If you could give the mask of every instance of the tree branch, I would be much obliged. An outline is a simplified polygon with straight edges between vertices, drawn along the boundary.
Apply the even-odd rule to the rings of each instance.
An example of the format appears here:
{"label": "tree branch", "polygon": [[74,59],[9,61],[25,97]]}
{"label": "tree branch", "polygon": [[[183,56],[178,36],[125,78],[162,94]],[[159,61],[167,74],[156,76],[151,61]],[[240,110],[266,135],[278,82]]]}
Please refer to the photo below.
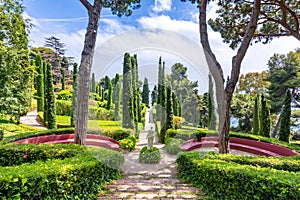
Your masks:
{"label": "tree branch", "polygon": [[85,7],[89,12],[92,8],[92,5],[86,0],[80,0],[80,1]]}

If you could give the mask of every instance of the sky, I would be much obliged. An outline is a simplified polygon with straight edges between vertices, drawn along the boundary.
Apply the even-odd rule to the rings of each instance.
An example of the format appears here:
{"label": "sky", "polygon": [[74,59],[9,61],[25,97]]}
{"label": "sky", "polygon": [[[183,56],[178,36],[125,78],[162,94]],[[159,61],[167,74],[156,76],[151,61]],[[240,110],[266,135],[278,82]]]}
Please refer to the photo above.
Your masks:
{"label": "sky", "polygon": [[[199,89],[201,93],[207,91],[207,79],[208,70],[199,41],[198,8],[189,2],[182,2],[179,0],[141,0],[141,8],[134,11],[130,17],[118,17],[111,14],[110,10],[106,8],[102,10],[95,51],[94,62],[92,70],[98,79],[108,74],[111,78],[116,73],[122,73],[122,62],[124,53],[128,52],[132,54],[137,54],[138,58],[140,81],[147,77],[150,84],[154,85],[157,80],[157,68],[160,55],[166,64],[166,71],[169,72],[172,65],[177,62],[183,63],[188,69],[188,75],[191,80],[199,82]],[[61,0],[57,1],[49,0],[22,0],[25,7],[24,17],[31,19],[34,26],[29,35],[30,39],[30,46],[35,47],[43,46],[46,37],[54,36],[58,38],[66,45],[66,55],[74,57],[76,62],[80,62],[80,58],[83,45],[88,20],[87,11],[79,0]],[[269,44],[253,44],[249,49],[242,64],[241,73],[253,72],[267,70],[267,63],[270,57],[276,53],[281,53],[285,54],[299,47],[300,42],[292,37],[275,39]],[[223,43],[220,34],[209,29],[209,39],[213,50],[224,71],[225,76],[230,75],[231,61],[236,52],[230,49],[227,44]],[[212,5],[209,7],[208,18],[214,18],[216,6]]]}

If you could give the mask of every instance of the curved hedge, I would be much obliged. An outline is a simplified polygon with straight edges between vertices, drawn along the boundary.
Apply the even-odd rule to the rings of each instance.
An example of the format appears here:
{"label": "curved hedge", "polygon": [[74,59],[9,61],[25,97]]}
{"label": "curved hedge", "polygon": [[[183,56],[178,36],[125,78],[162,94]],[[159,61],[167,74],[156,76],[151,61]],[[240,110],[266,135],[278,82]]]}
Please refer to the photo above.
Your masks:
{"label": "curved hedge", "polygon": [[[97,195],[100,191],[104,183],[120,177],[119,169],[124,159],[121,153],[116,152],[101,148],[88,148],[83,146],[73,145],[6,145],[1,148],[1,156],[2,158],[0,170],[0,199],[95,199]],[[5,147],[9,152],[3,154]],[[15,158],[11,161],[6,161],[13,157]]]}
{"label": "curved hedge", "polygon": [[[232,155],[223,155],[210,153],[206,154],[198,152],[189,152],[187,153],[181,153],[178,158],[177,161],[179,172],[179,176],[185,180],[192,182],[195,186],[204,190],[208,196],[214,199],[300,199],[300,174],[299,167],[296,167],[299,162],[299,156],[291,157],[287,159],[280,159],[272,158],[274,162],[268,158],[254,157],[239,157]],[[290,168],[283,164],[287,161],[294,164],[293,172],[289,172]],[[255,164],[248,165],[251,161]],[[275,162],[277,167],[273,167]]]}

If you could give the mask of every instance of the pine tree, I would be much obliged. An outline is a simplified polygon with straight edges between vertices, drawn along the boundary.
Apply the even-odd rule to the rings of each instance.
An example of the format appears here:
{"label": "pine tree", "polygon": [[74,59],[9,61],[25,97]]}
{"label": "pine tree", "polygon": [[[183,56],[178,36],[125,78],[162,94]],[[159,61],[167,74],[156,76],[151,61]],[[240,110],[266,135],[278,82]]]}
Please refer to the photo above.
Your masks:
{"label": "pine tree", "polygon": [[115,100],[114,104],[115,104],[114,116],[114,120],[116,121],[120,120],[120,110],[119,112],[120,106],[120,100],[121,90],[121,86],[120,81],[118,81],[114,89],[114,96]]}
{"label": "pine tree", "polygon": [[208,100],[208,129],[211,130],[216,130],[216,111],[214,99],[214,98],[213,81],[211,75],[211,74],[208,75],[209,79],[209,83]]}
{"label": "pine tree", "polygon": [[143,86],[142,97],[142,103],[146,104],[147,107],[149,107],[149,94],[150,92],[148,83],[148,79],[145,77]]}
{"label": "pine tree", "polygon": [[270,137],[270,111],[268,107],[267,108],[267,103],[265,99],[263,93],[261,96],[261,124],[260,133],[261,135],[266,137]]}
{"label": "pine tree", "polygon": [[258,135],[260,131],[259,120],[259,108],[258,104],[259,100],[259,96],[257,95],[255,99],[254,109],[253,116],[253,125],[252,134]]}
{"label": "pine tree", "polygon": [[292,99],[290,90],[288,89],[286,93],[286,95],[285,99],[283,103],[284,106],[282,112],[282,117],[280,125],[279,134],[279,140],[282,141],[289,142],[290,140],[290,133],[291,119],[290,121],[291,115],[291,105]]}
{"label": "pine tree", "polygon": [[125,128],[129,128],[133,129],[133,125],[130,112],[132,103],[131,102],[131,97],[130,99],[132,92],[132,82],[131,77],[132,79],[131,70],[132,70],[131,67],[132,67],[131,62],[131,58],[129,53],[125,53],[124,57],[123,68],[123,82],[122,101],[123,106],[122,115],[122,127]]}
{"label": "pine tree", "polygon": [[96,91],[96,86],[95,75],[96,74],[92,73],[92,77],[91,84],[90,92],[91,92],[95,93]]}
{"label": "pine tree", "polygon": [[47,63],[47,83],[46,94],[48,95],[44,96],[47,98],[47,128],[50,129],[55,129],[57,128],[56,121],[56,113],[55,102],[55,98],[54,89],[52,72],[51,65],[50,63]]}
{"label": "pine tree", "polygon": [[75,63],[73,65],[73,86],[72,103],[72,107],[71,122],[71,126],[75,126],[76,122],[76,114],[77,102],[78,86],[78,65],[79,64]]}
{"label": "pine tree", "polygon": [[112,101],[112,83],[110,83],[108,92],[108,96],[107,109],[110,110],[111,109]]}
{"label": "pine tree", "polygon": [[39,112],[44,110],[44,72],[42,59],[40,55],[37,55],[35,60],[35,64],[38,74],[36,78],[36,82],[37,96],[37,111]]}

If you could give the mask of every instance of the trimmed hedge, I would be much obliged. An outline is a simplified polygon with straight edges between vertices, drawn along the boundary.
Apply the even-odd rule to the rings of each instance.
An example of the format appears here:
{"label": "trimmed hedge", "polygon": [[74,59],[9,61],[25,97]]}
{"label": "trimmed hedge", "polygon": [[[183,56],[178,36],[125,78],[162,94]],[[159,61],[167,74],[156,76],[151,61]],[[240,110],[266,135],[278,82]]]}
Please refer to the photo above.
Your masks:
{"label": "trimmed hedge", "polygon": [[161,155],[158,148],[155,147],[154,146],[152,150],[147,149],[147,146],[144,146],[141,150],[139,156],[139,161],[140,163],[149,164],[159,163],[161,159]]}
{"label": "trimmed hedge", "polygon": [[[36,148],[41,147],[46,154],[51,154],[53,149],[70,151],[74,153],[68,155],[68,157],[63,159],[50,159],[45,161],[40,161],[45,158],[38,159],[38,161],[34,163],[26,163],[16,166],[0,167],[0,183],[1,187],[0,194],[0,199],[95,199],[97,195],[101,190],[104,183],[120,177],[119,166],[112,167],[108,164],[114,163],[115,164],[124,159],[120,153],[100,148],[88,148],[76,145],[37,145]],[[21,144],[18,150],[16,146],[16,151],[19,152],[24,148]],[[101,160],[97,160],[97,156],[105,158]],[[49,147],[49,152],[45,146]]]}
{"label": "trimmed hedge", "polygon": [[[290,172],[282,170],[277,170],[272,168],[272,162],[266,165],[267,167],[239,164],[236,162],[227,161],[222,159],[223,155],[211,154],[213,153],[207,154],[197,152],[180,153],[177,161],[179,172],[179,176],[185,180],[192,182],[195,186],[204,190],[208,196],[214,199],[300,199],[300,172]],[[236,157],[233,155],[226,155],[229,157]],[[256,160],[253,156],[251,159]]]}
{"label": "trimmed hedge", "polygon": [[185,140],[172,138],[171,139],[167,141],[167,143],[164,147],[164,148],[167,152],[168,153],[173,155],[177,155],[181,150],[180,151],[180,146],[184,141]]}
{"label": "trimmed hedge", "polygon": [[137,140],[135,136],[131,135],[131,136],[125,138],[121,140],[119,140],[120,147],[124,150],[126,150],[130,152],[133,150],[135,150],[137,148],[136,144]]}

